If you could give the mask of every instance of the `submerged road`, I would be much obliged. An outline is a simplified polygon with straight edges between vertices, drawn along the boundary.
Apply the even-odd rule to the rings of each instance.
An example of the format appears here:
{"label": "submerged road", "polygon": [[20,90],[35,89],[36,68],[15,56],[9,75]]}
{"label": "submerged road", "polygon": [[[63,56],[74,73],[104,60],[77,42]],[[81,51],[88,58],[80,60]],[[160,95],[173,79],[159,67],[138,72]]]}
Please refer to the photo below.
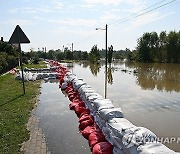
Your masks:
{"label": "submerged road", "polygon": [[46,140],[46,143],[49,151],[53,154],[85,154],[90,154],[91,152],[88,143],[88,141],[82,137],[83,136],[79,133],[78,124],[78,119],[73,111],[69,110],[69,102],[68,98],[64,96],[58,87],[59,83],[58,82],[48,83],[50,82],[44,83],[43,81],[41,89],[41,93],[39,97],[39,103],[35,111],[35,115],[40,119],[39,126],[41,128]]}

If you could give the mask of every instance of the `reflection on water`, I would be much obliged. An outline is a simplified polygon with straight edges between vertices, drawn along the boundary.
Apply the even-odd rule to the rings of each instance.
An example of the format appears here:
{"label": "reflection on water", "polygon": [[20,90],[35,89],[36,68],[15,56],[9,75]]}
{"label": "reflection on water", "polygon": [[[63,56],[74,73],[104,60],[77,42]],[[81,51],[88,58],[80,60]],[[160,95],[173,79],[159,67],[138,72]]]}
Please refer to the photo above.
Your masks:
{"label": "reflection on water", "polygon": [[90,63],[89,66],[90,69],[92,74],[95,76],[97,76],[97,75],[99,72],[101,67],[100,64]]}
{"label": "reflection on water", "polygon": [[153,64],[135,63],[125,63],[125,66],[128,68],[132,69],[132,68],[137,70],[137,73],[133,74],[137,77],[137,81],[136,83],[142,87],[144,89],[148,89],[152,90],[156,88],[160,91],[162,91],[164,90],[168,92],[175,91],[179,92],[180,90],[180,84],[179,86],[180,78],[180,64],[156,64],[158,63]]}
{"label": "reflection on water", "polygon": [[113,84],[113,75],[112,74],[114,70],[111,66],[111,64],[107,69],[107,80],[108,78],[107,82],[111,85]]}
{"label": "reflection on water", "polygon": [[[120,62],[118,63],[116,62],[112,64],[114,65],[109,65],[107,69],[107,81],[111,86],[113,83],[113,75],[114,71],[119,70],[123,71],[122,72],[131,74],[131,73],[135,76],[137,80],[136,81],[137,85],[141,86],[142,89],[147,90],[152,90],[156,88],[157,90],[161,91],[166,90],[164,91],[170,92],[174,91],[179,92],[180,90],[180,84],[179,86],[180,80],[180,64],[176,64],[150,63],[135,63],[129,62],[123,63],[125,62]],[[102,64],[94,64],[84,63],[81,65],[85,68],[89,67],[89,68],[91,72],[95,77],[99,73],[102,68]]]}

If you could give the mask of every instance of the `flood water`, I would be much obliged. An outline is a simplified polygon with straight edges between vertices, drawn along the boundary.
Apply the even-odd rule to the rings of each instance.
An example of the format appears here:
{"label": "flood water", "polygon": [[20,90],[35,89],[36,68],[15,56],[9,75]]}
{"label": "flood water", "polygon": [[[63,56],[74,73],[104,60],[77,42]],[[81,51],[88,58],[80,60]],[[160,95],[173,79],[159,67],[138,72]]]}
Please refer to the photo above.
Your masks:
{"label": "flood water", "polygon": [[88,143],[88,141],[82,137],[83,136],[79,133],[78,124],[78,119],[76,115],[73,111],[69,110],[69,104],[70,102],[67,97],[64,96],[59,88],[59,82],[57,81],[55,82],[46,82],[48,83],[43,82],[42,85],[41,89],[41,93],[39,97],[39,103],[35,111],[35,115],[40,119],[39,126],[42,130],[42,131],[45,136],[46,142],[48,149],[51,153],[52,154],[91,154],[90,149]]}
{"label": "flood water", "polygon": [[[107,69],[107,98],[112,100],[114,107],[121,107],[126,119],[130,120],[134,124],[137,126],[142,126],[147,128],[154,132],[161,140],[163,137],[163,143],[170,148],[176,151],[180,151],[180,64],[152,64],[138,63],[119,62],[111,64]],[[78,77],[83,78],[85,82],[86,82],[93,87],[93,89],[103,96],[105,96],[105,66],[100,64],[98,65],[89,65],[86,63],[75,63],[71,69]],[[176,138],[176,141],[168,141],[172,137]]]}
{"label": "flood water", "polygon": [[[180,64],[152,64],[134,63],[116,62],[107,67],[107,85],[105,82],[105,66],[101,64],[96,65],[84,63],[65,64],[64,65],[69,67],[72,72],[78,76],[76,77],[82,78],[95,90],[104,97],[106,92],[106,97],[112,101],[115,107],[121,107],[126,119],[127,119],[137,126],[142,126],[147,128],[154,132],[159,138],[164,138],[163,142],[170,148],[176,151],[180,151]],[[40,119],[40,127],[42,128],[46,138],[49,150],[55,153],[67,153],[65,154],[74,153],[90,153],[88,143],[78,132],[78,120],[74,112],[70,111],[68,107],[69,103],[68,99],[58,89],[58,83],[43,83],[41,89],[40,102],[36,110],[36,114]],[[171,137],[175,137],[176,141],[168,143]]]}

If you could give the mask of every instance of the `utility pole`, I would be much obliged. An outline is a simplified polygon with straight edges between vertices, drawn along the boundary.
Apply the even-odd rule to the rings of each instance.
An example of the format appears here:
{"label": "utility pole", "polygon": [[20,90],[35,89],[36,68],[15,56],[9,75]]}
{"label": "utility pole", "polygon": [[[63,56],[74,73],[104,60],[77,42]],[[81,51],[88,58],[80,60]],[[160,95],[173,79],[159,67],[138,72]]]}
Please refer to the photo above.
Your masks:
{"label": "utility pole", "polygon": [[107,42],[107,29],[108,27],[106,23],[106,29],[105,27],[106,33],[106,51],[105,64],[105,100],[107,97],[107,51],[108,53],[107,49],[107,45],[108,47]]}
{"label": "utility pole", "polygon": [[73,42],[72,44],[72,53],[73,51]]}
{"label": "utility pole", "polygon": [[106,24],[105,28],[101,29],[103,28],[96,28],[96,30],[105,30],[106,31],[105,42],[106,42],[105,45],[106,50],[105,55],[105,100],[107,96],[107,51],[108,53],[107,45],[108,47],[107,43],[108,39],[107,41],[107,31],[108,25]]}

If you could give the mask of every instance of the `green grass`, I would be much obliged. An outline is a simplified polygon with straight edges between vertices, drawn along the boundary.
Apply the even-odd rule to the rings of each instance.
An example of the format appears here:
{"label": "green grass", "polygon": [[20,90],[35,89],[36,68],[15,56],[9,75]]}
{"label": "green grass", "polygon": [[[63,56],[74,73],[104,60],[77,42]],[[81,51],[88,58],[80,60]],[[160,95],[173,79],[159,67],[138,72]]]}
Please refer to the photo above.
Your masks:
{"label": "green grass", "polygon": [[[46,68],[47,67],[45,63],[42,61],[40,61],[39,64],[23,64],[23,67],[32,68]],[[17,68],[21,69],[20,68],[19,65]]]}
{"label": "green grass", "polygon": [[24,67],[33,68],[46,68],[46,64],[42,61],[40,61],[39,64],[25,64]]}
{"label": "green grass", "polygon": [[[25,84],[26,88],[26,93],[27,94],[23,95],[22,83],[21,81],[17,81],[13,75],[8,74],[1,77],[0,78],[0,154],[13,154],[20,153],[20,147],[22,142],[28,140],[29,136],[28,132],[26,129],[26,124],[28,121],[30,114],[31,110],[33,109],[40,84],[41,81],[30,82],[26,82]],[[36,67],[38,66],[37,64]]]}

